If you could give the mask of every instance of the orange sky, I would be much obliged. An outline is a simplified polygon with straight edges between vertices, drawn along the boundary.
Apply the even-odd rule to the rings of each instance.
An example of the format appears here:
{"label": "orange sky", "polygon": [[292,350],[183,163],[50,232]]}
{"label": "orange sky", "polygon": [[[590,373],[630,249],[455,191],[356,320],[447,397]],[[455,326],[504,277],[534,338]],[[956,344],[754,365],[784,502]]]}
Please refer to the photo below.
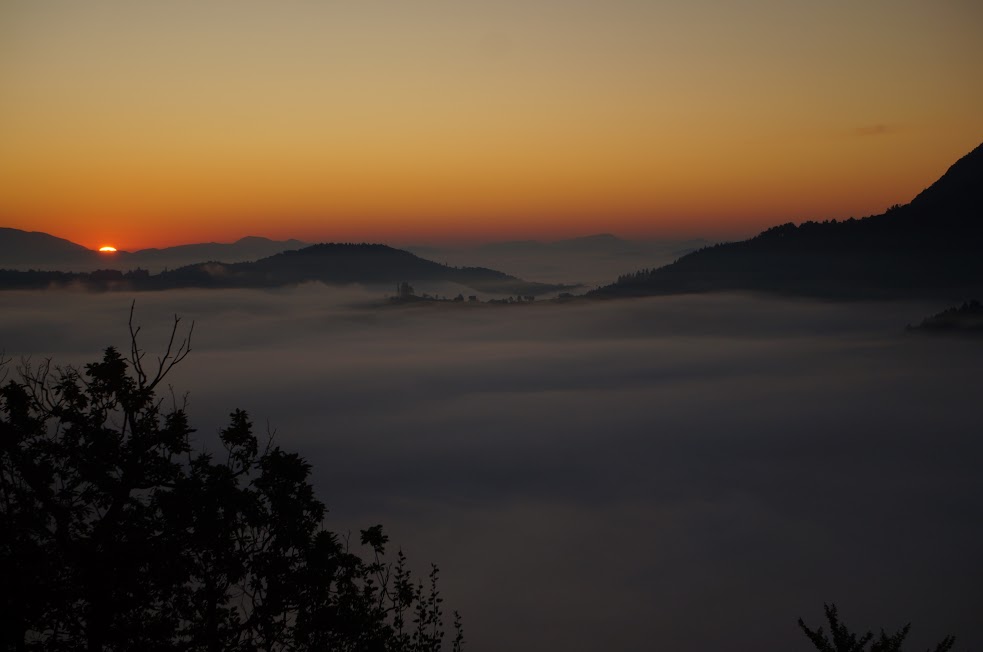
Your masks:
{"label": "orange sky", "polygon": [[873,0],[865,2],[562,0],[263,1],[0,0],[0,226],[45,231],[94,248],[106,244],[128,249],[255,235],[312,240],[371,240],[397,243],[564,237],[605,231],[627,236],[693,235],[737,237],[778,222],[866,215],[909,200],[983,139],[983,8],[974,0]]}

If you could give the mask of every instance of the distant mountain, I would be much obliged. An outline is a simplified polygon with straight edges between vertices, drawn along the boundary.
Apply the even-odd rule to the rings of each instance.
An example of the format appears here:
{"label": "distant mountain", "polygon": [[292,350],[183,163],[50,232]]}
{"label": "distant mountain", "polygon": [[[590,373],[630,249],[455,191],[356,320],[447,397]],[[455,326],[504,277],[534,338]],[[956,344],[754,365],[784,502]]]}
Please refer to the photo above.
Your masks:
{"label": "distant mountain", "polygon": [[232,243],[218,243],[214,242],[182,245],[160,249],[152,248],[124,254],[120,257],[120,262],[131,268],[135,267],[152,268],[162,266],[175,267],[210,261],[229,263],[252,261],[271,256],[283,251],[304,248],[309,244],[295,239],[278,241],[256,236],[246,236]]}
{"label": "distant mountain", "polygon": [[97,253],[75,243],[41,232],[31,232],[10,228],[0,227],[0,269],[24,266],[74,265],[88,262],[96,258]]}
{"label": "distant mountain", "polygon": [[155,271],[168,267],[179,267],[207,261],[218,261],[228,263],[258,260],[287,250],[305,247],[307,243],[297,240],[277,241],[249,235],[232,243],[206,243],[179,245],[174,247],[145,249],[134,252],[120,251],[113,253],[100,253],[63,239],[40,232],[30,232],[9,228],[0,228],[0,269],[30,269],[89,271],[109,267],[127,270],[141,268]]}
{"label": "distant mountain", "polygon": [[558,283],[575,283],[592,287],[612,282],[627,269],[665,264],[708,243],[703,240],[627,240],[608,233],[547,242],[533,240],[522,240],[490,243],[471,247],[448,247],[420,246],[408,247],[414,254],[451,264],[474,264],[497,269],[506,269],[520,276]]}
{"label": "distant mountain", "polygon": [[560,252],[594,255],[626,254],[637,253],[650,247],[650,243],[623,239],[611,234],[606,233],[546,242],[534,240],[509,241],[490,243],[479,246],[477,250],[481,252],[497,254],[548,254]]}
{"label": "distant mountain", "polygon": [[726,290],[757,290],[842,298],[920,296],[951,297],[958,298],[974,295],[983,285],[983,144],[955,163],[942,177],[905,206],[894,206],[883,214],[857,220],[793,223],[774,227],[749,240],[712,246],[687,255],[668,265],[623,276],[616,282],[590,293],[594,296],[631,296]]}
{"label": "distant mountain", "polygon": [[225,286],[255,287],[288,285],[311,281],[339,284],[355,283],[372,284],[396,284],[402,282],[441,281],[457,283],[478,290],[492,293],[537,295],[561,289],[565,286],[527,282],[499,271],[478,267],[452,267],[421,258],[409,252],[380,244],[350,244],[329,243],[314,245],[297,250],[288,251],[253,262],[224,265],[210,264],[190,266],[157,275],[166,285]]}
{"label": "distant mountain", "polygon": [[409,252],[378,244],[331,244],[314,245],[284,252],[255,261],[229,264],[216,262],[194,264],[154,274],[144,271],[126,273],[108,270],[84,274],[68,274],[57,272],[0,272],[0,288],[39,288],[75,284],[101,289],[159,290],[177,288],[257,288],[286,286],[313,281],[335,284],[380,284],[396,286],[399,282],[452,282],[487,293],[506,294],[539,295],[570,287],[524,281],[499,271],[477,267],[452,267],[418,257]]}
{"label": "distant mountain", "polygon": [[561,240],[549,243],[550,247],[556,250],[575,253],[621,255],[637,253],[650,249],[652,243],[643,241],[633,241],[620,238],[612,234],[605,233]]}

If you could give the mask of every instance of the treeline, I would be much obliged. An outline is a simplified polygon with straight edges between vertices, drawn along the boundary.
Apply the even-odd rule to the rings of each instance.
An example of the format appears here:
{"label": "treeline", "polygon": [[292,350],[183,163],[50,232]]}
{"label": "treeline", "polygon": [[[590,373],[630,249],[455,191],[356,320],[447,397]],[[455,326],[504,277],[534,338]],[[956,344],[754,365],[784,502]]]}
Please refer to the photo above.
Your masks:
{"label": "treeline", "polygon": [[972,300],[955,307],[951,307],[925,319],[917,326],[908,325],[908,330],[914,330],[932,332],[962,332],[983,333],[983,304],[977,300]]}

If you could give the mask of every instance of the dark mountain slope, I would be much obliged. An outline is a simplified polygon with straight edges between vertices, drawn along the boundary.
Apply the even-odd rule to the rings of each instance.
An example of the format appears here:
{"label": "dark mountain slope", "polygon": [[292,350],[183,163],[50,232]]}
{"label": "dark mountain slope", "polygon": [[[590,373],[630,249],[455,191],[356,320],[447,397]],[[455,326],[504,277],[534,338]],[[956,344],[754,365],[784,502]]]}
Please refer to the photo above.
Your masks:
{"label": "dark mountain slope", "polygon": [[925,296],[967,296],[983,286],[983,144],[952,166],[946,174],[905,206],[894,206],[883,214],[858,220],[814,222],[776,226],[747,241],[717,245],[690,254],[667,266],[623,276],[617,282],[591,293],[596,296],[626,296],[740,289],[835,297]]}
{"label": "dark mountain slope", "polygon": [[33,232],[10,228],[0,227],[0,269],[26,265],[72,265],[88,263],[97,259],[98,254],[76,243],[41,232]]}

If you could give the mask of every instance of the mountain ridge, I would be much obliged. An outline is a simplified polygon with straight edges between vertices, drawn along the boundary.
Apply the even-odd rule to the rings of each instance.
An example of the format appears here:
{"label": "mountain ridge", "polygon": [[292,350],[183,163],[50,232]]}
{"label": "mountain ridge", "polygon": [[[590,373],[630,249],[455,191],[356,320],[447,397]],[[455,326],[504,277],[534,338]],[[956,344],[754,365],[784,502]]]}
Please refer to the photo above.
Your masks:
{"label": "mountain ridge", "polygon": [[380,244],[322,243],[295,250],[288,250],[255,261],[235,263],[201,262],[154,274],[144,270],[99,270],[87,273],[0,270],[0,288],[39,289],[54,286],[80,285],[93,289],[160,290],[182,288],[264,288],[290,286],[308,282],[321,282],[329,284],[396,284],[402,282],[452,282],[485,292],[503,294],[539,295],[572,287],[566,285],[548,284],[525,281],[496,270],[478,267],[452,267],[421,258],[409,252]]}
{"label": "mountain ridge", "polygon": [[140,249],[132,252],[123,250],[111,253],[94,251],[71,241],[42,232],[0,227],[0,269],[25,268],[46,268],[59,270],[88,271],[108,267],[122,267],[129,270],[138,268],[175,267],[207,261],[219,261],[228,263],[259,259],[285,250],[305,247],[308,243],[294,239],[279,241],[259,236],[248,235],[230,243],[211,242],[182,244],[169,247]]}
{"label": "mountain ridge", "polygon": [[97,253],[69,240],[39,231],[28,231],[6,227],[0,227],[0,269],[9,264],[19,265],[42,264],[63,260],[75,263],[80,262]]}
{"label": "mountain ridge", "polygon": [[625,274],[615,282],[587,294],[594,297],[638,296],[726,290],[756,290],[834,298],[921,296],[962,297],[983,288],[983,144],[955,162],[940,178],[905,205],[897,205],[880,214],[857,219],[782,224],[768,229],[750,239],[703,248],[662,267]]}

